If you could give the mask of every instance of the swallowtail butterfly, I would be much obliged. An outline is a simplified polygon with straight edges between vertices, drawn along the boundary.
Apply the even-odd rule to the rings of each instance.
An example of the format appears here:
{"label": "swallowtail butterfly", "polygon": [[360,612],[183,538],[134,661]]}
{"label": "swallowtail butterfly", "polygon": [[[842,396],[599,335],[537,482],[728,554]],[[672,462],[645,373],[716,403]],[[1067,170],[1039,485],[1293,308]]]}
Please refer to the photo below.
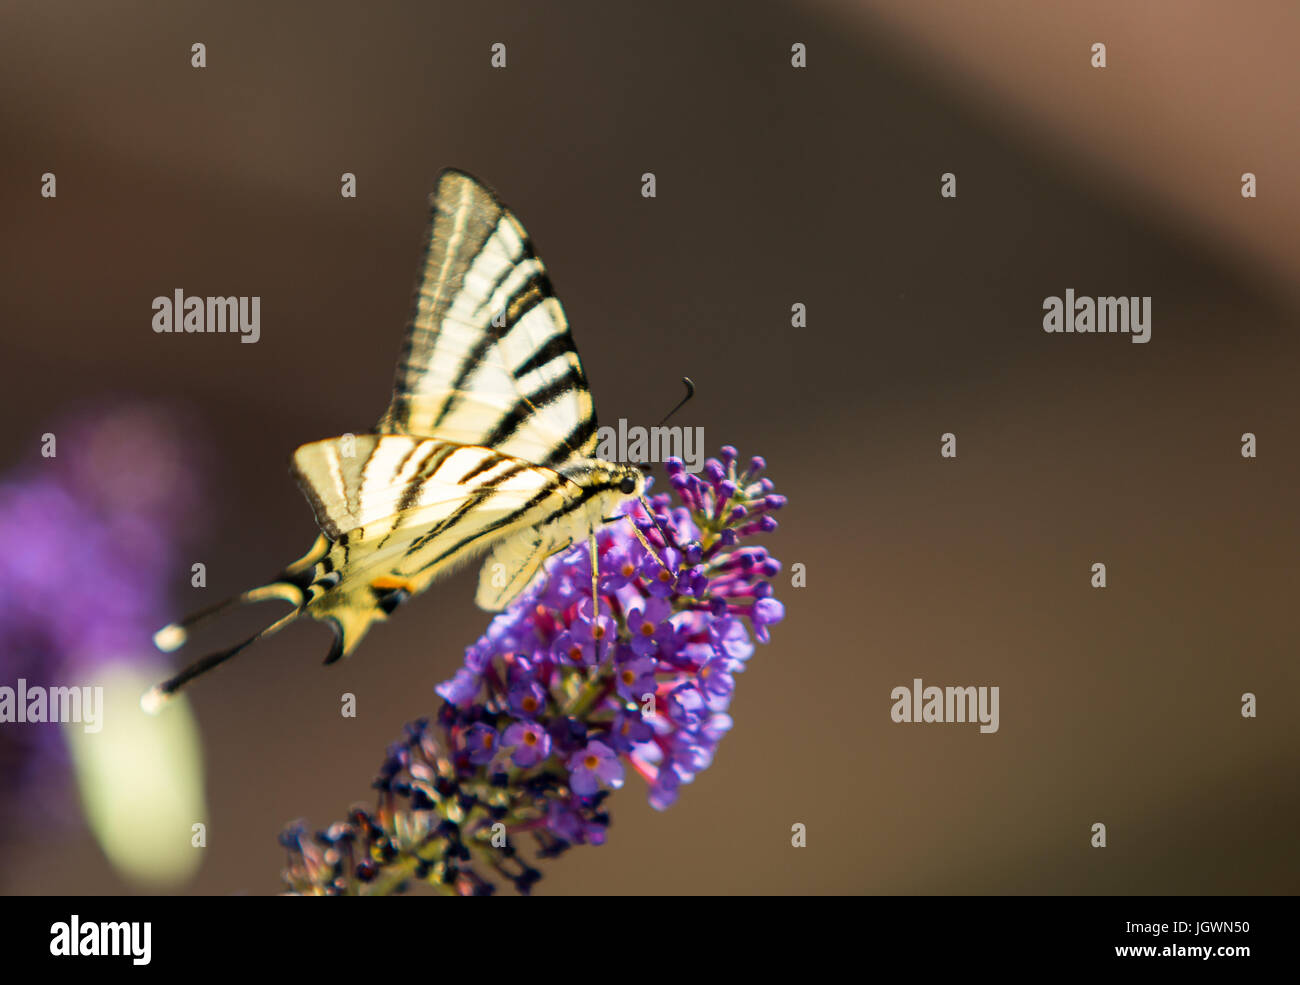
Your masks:
{"label": "swallowtail butterfly", "polygon": [[592,398],[564,313],[524,228],[491,192],[468,174],[448,169],[440,175],[431,203],[429,236],[391,403],[373,433],[327,439],[303,445],[294,452],[292,470],[313,508],[321,533],[309,552],[268,582],[160,630],[153,639],[162,651],[182,646],[191,627],[231,605],[268,600],[288,601],[294,609],[240,644],[204,657],[146,694],[142,703],[151,710],[190,680],[304,615],[328,623],[336,633],[327,664],[353,653],[370,627],[455,566],[487,550],[475,601],[486,610],[501,610],[526,587],[547,557],[586,537],[596,578],[595,530],[618,517],[622,504],[643,494],[644,478],[640,469],[593,458],[598,436]]}

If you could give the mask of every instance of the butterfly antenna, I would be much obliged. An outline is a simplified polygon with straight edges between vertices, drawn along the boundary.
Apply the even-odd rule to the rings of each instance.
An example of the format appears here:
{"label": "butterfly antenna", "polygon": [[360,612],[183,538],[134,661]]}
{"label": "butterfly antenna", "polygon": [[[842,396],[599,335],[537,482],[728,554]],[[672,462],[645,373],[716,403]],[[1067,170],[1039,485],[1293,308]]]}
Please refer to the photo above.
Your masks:
{"label": "butterfly antenna", "polygon": [[[658,563],[663,570],[671,576],[672,572],[642,532],[634,518],[628,516],[633,532],[644,548]],[[644,495],[639,497],[639,502],[667,545],[672,542],[667,533],[659,523],[651,505]]]}
{"label": "butterfly antenna", "polygon": [[[655,513],[646,497],[642,494],[639,498],[640,504],[662,537],[666,546],[677,546],[673,539],[659,522]],[[686,394],[663,418],[656,427],[663,425],[695,395],[696,386],[690,377],[684,376],[682,382],[686,389]],[[632,530],[645,549],[659,564],[662,569],[671,576],[672,572],[648,541],[634,520],[632,520]],[[642,465],[643,471],[649,473],[649,468]]]}
{"label": "butterfly antenna", "polygon": [[256,641],[272,635],[297,618],[301,613],[301,609],[295,609],[247,639],[235,645],[208,655],[190,664],[179,673],[151,689],[141,699],[141,708],[151,714],[156,714],[165,702],[187,683],[231,658]]}
{"label": "butterfly antenna", "polygon": [[683,376],[682,381],[687,390],[686,394],[664,417],[657,426],[662,426],[695,395],[695,385],[689,377]]}

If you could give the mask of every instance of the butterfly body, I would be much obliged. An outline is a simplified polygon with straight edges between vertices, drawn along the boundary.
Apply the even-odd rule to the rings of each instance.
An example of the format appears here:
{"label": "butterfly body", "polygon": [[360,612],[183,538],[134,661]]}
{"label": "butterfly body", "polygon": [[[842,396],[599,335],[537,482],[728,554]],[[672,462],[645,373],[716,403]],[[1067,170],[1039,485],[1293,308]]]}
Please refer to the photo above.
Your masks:
{"label": "butterfly body", "polygon": [[[548,556],[591,534],[645,489],[641,470],[597,459],[594,407],[563,311],[522,226],[485,187],[461,172],[444,171],[433,196],[428,242],[390,405],[373,434],[332,438],[303,445],[294,453],[292,469],[315,513],[321,533],[310,551],[267,584],[241,594],[230,602],[287,601],[295,609],[243,643],[200,660],[145,696],[154,706],[189,680],[302,615],[331,624],[337,635],[327,663],[352,653],[371,626],[458,565],[488,552],[475,600],[488,610],[501,610],[526,587]],[[183,644],[190,626],[222,609],[225,603],[160,630],[154,641],[166,651]]]}

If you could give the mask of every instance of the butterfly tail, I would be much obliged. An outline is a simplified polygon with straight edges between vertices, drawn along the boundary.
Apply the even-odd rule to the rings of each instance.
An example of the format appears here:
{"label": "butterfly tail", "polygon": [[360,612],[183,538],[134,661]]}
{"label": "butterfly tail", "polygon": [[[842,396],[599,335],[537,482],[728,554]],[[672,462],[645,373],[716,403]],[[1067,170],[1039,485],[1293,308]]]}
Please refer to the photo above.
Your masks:
{"label": "butterfly tail", "polygon": [[207,655],[191,663],[178,673],[149,691],[140,701],[146,711],[156,712],[166,700],[188,682],[226,661],[253,643],[274,634],[304,613],[315,564],[328,549],[328,541],[322,536],[305,556],[284,569],[275,580],[240,593],[196,612],[179,621],[167,625],[154,634],[154,644],[164,652],[170,652],[185,644],[191,629],[236,606],[271,600],[287,602],[294,607],[291,611],[240,643]]}
{"label": "butterfly tail", "polygon": [[303,598],[302,589],[290,583],[275,582],[237,594],[213,605],[192,613],[183,619],[163,627],[154,634],[153,642],[161,652],[171,652],[186,644],[191,629],[236,606],[263,601],[276,600],[288,602],[297,607],[301,606]]}
{"label": "butterfly tail", "polygon": [[372,624],[383,616],[374,611],[366,612],[336,612],[320,618],[334,630],[334,642],[324,661],[324,665],[329,665],[351,655],[356,649]]}
{"label": "butterfly tail", "polygon": [[301,608],[316,563],[328,552],[329,542],[324,536],[318,538],[309,553],[288,566],[269,583],[240,593],[197,611],[158,630],[153,637],[154,644],[161,652],[171,652],[186,644],[190,630],[239,605],[271,600],[284,601]]}
{"label": "butterfly tail", "polygon": [[186,684],[234,656],[253,643],[276,633],[302,614],[302,608],[296,608],[240,643],[207,655],[191,663],[178,673],[150,690],[141,699],[141,708],[150,713],[156,713],[168,699]]}

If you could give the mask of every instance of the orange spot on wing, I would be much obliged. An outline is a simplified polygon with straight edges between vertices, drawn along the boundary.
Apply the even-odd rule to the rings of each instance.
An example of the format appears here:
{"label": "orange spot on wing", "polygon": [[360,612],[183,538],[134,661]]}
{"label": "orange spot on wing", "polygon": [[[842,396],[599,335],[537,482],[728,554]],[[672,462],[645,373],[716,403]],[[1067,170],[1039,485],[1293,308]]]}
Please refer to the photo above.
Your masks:
{"label": "orange spot on wing", "polygon": [[414,593],[414,585],[408,580],[400,577],[388,575],[384,575],[374,579],[371,583],[371,587],[378,591],[383,591],[397,589],[402,589]]}

